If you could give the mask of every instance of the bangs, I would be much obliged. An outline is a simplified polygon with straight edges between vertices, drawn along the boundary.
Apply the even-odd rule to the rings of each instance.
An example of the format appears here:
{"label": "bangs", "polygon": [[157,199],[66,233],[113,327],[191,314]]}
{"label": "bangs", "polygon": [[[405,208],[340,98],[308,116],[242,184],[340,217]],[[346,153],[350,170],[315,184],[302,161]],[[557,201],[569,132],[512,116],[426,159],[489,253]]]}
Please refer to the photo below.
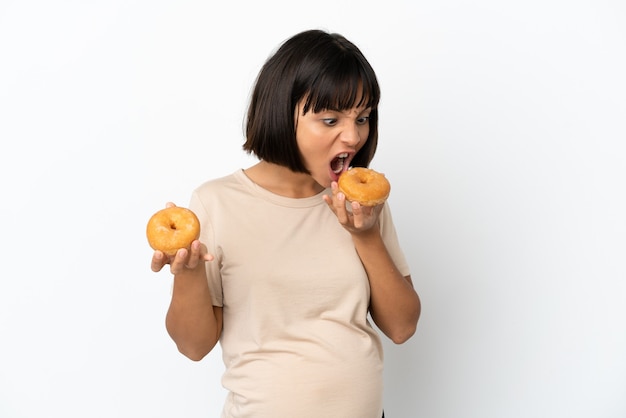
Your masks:
{"label": "bangs", "polygon": [[[322,71],[315,78],[310,84],[310,88],[306,95],[307,98],[302,111],[306,113],[310,110],[316,113],[326,110],[344,111],[357,107],[367,107],[376,108],[380,98],[380,93],[377,81],[373,71],[367,62],[361,62],[352,55],[346,55],[342,57],[335,59]],[[344,61],[339,63],[336,61]]]}

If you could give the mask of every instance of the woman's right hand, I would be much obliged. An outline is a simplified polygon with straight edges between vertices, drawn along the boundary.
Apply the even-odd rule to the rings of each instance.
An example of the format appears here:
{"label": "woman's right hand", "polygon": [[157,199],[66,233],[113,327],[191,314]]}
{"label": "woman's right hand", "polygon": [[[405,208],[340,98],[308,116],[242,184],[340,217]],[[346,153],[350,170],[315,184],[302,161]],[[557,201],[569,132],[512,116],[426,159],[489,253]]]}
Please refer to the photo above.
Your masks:
{"label": "woman's right hand", "polygon": [[175,275],[183,272],[187,270],[195,270],[199,265],[203,266],[202,262],[207,261],[211,261],[215,258],[208,252],[206,246],[198,240],[194,240],[191,245],[190,250],[184,248],[178,249],[175,255],[169,256],[158,250],[153,253],[151,264],[152,271],[157,272],[161,271],[164,266],[169,264],[171,273]]}

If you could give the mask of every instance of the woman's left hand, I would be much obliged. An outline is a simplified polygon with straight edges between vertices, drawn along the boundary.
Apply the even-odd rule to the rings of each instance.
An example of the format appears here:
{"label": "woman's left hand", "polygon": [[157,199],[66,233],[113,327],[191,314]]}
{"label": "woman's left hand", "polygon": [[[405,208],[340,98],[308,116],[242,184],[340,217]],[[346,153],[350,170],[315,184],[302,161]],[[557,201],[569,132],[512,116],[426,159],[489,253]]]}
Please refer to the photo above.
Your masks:
{"label": "woman's left hand", "polygon": [[325,195],[324,199],[328,206],[335,214],[340,224],[351,233],[356,234],[367,231],[377,224],[378,217],[383,208],[383,204],[378,205],[373,207],[363,206],[356,202],[349,202],[351,208],[350,212],[346,206],[346,197],[338,188],[337,182],[332,182],[331,186],[332,196]]}

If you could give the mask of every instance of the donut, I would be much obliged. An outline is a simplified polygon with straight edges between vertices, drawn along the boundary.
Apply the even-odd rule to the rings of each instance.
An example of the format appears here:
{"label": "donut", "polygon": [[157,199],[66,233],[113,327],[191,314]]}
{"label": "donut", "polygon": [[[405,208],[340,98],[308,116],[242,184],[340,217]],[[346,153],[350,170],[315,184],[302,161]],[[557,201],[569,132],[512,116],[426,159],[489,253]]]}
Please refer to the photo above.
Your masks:
{"label": "donut", "polygon": [[389,195],[390,191],[390,183],[383,174],[368,168],[360,167],[354,167],[341,174],[338,180],[339,191],[343,193],[348,201],[357,202],[363,206],[375,206],[385,202]]}
{"label": "donut", "polygon": [[160,210],[152,215],[147,224],[146,233],[149,244],[153,249],[161,251],[165,254],[170,256],[175,255],[178,249],[183,248],[189,248],[192,242],[199,238],[200,230],[200,223],[194,212],[189,209],[182,207],[173,206]]}

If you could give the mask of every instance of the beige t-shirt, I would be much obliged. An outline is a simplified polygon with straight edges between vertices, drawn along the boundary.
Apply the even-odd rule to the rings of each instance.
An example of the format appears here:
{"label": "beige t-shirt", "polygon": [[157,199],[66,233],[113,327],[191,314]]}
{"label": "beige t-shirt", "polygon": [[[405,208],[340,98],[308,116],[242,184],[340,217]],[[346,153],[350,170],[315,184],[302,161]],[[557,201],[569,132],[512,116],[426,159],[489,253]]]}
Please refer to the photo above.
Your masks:
{"label": "beige t-shirt", "polygon": [[[258,186],[240,170],[231,175],[205,183],[194,191],[190,205],[201,221],[201,240],[216,259],[207,263],[208,277],[214,306],[223,306],[223,332],[220,340],[225,368],[222,383],[229,392],[222,413],[223,418],[318,418],[322,417],[379,418],[382,414],[382,382],[383,356],[380,338],[368,321],[368,308],[370,293],[368,278],[348,233],[322,199],[327,190],[314,197],[295,199],[276,195]],[[409,270],[398,242],[389,209],[386,204],[381,216],[381,230],[388,249],[400,272],[408,276]]]}

